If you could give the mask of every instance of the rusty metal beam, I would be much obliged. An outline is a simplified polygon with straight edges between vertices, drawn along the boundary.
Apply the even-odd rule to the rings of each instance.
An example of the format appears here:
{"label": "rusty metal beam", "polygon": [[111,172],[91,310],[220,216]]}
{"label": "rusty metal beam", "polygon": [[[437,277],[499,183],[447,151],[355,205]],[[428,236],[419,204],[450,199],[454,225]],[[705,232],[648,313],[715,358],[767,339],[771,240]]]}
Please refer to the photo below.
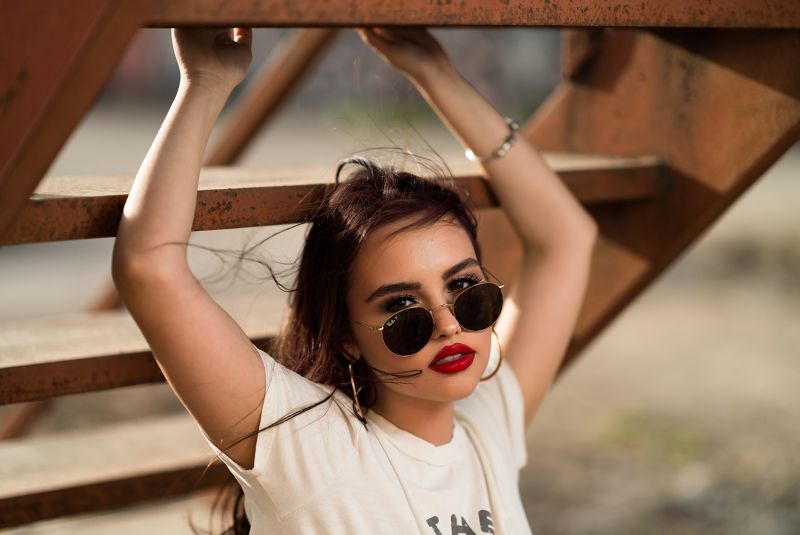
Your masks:
{"label": "rusty metal beam", "polygon": [[[70,515],[115,509],[146,501],[173,498],[230,482],[232,476],[222,462],[214,462],[213,452],[204,441],[195,422],[186,414],[144,420],[103,428],[47,435],[0,444],[0,457],[5,460],[0,472],[0,529],[11,528],[38,521]],[[158,456],[153,455],[153,446],[158,448]]]}
{"label": "rusty metal beam", "polygon": [[648,153],[662,156],[671,178],[664,193],[645,202],[588,207],[600,226],[601,239],[597,246],[587,295],[567,357],[567,363],[670,265],[800,137],[800,72],[797,68],[800,33],[745,30],[668,30],[648,31],[616,30],[606,33],[594,63],[574,80],[563,82],[525,128],[533,143],[544,150],[577,151],[621,156]]}
{"label": "rusty metal beam", "polygon": [[[0,324],[0,405],[41,400],[53,397],[164,381],[163,376],[143,336],[128,314],[123,311],[98,311],[94,312],[80,312],[29,319],[8,320]],[[222,303],[257,347],[269,351],[271,341],[279,329],[284,304],[277,295],[274,299],[253,299],[230,298]]]}
{"label": "rusty metal beam", "polygon": [[140,352],[21,366],[0,369],[0,404],[7,404],[43,400],[62,395],[68,395],[164,381],[164,378],[150,351]]}
{"label": "rusty metal beam", "polygon": [[[231,168],[210,168],[202,171],[193,230],[206,230],[294,223],[305,220],[325,187],[318,177],[330,175],[327,169],[319,168],[264,172]],[[0,245],[114,236],[132,180],[128,177],[47,177]],[[579,199],[586,204],[639,201],[657,196],[665,186],[658,159],[651,157],[608,159],[600,157],[582,158],[578,156],[551,155],[552,165]],[[470,193],[475,208],[485,208],[497,206],[488,184],[476,171],[463,165],[461,174],[454,163],[454,172]]]}
{"label": "rusty metal beam", "polygon": [[89,108],[120,58],[133,35],[151,9],[150,0],[89,0],[77,3],[67,0],[41,1],[3,2],[0,6],[0,16],[4,29],[0,36],[0,48],[3,52],[3,60],[0,64],[0,118],[0,237],[8,229],[72,131]]}
{"label": "rusty metal beam", "polygon": [[585,70],[589,69],[599,53],[599,45],[602,41],[605,29],[591,28],[573,28],[561,30],[561,74],[563,79],[577,79]]}
{"label": "rusty metal beam", "polygon": [[209,150],[204,165],[212,166],[231,165],[246,148],[260,128],[271,118],[299,84],[303,77],[317,62],[337,34],[337,30],[329,29],[298,29],[273,52],[247,91],[240,96],[235,106],[226,116],[214,144]]}
{"label": "rusty metal beam", "polygon": [[[60,396],[92,392],[137,385],[164,382],[164,377],[153,356],[150,351],[113,354],[95,357],[30,364],[6,368],[0,366],[0,405],[45,400]],[[270,347],[273,337],[252,337],[253,344],[265,350]]]}
{"label": "rusty metal beam", "polygon": [[[34,0],[25,2],[7,2],[0,4],[0,18],[4,24],[4,30],[0,36],[0,47],[4,57],[0,64],[0,140],[0,238],[7,231],[75,127],[89,109],[151,7],[151,0],[88,0],[77,3],[64,0],[46,1]],[[45,402],[15,406],[0,423],[0,439],[18,437],[47,407]]]}
{"label": "rusty metal beam", "polygon": [[388,2],[384,0],[330,0],[323,2],[288,2],[276,0],[157,0],[147,24],[154,27],[189,26],[307,26],[423,25],[428,26],[563,26],[771,28],[800,28],[800,5],[794,0],[706,0],[698,2],[651,0],[618,0],[614,1],[576,0],[565,2],[550,0],[462,0],[458,2],[432,2],[428,0],[410,0],[403,2]]}
{"label": "rusty metal beam", "polygon": [[0,529],[12,528],[40,521],[72,515],[112,510],[126,507],[149,501],[179,497],[206,489],[218,487],[230,481],[232,477],[228,469],[220,461],[206,469],[205,465],[144,475],[122,479],[97,482],[79,486],[0,499]]}

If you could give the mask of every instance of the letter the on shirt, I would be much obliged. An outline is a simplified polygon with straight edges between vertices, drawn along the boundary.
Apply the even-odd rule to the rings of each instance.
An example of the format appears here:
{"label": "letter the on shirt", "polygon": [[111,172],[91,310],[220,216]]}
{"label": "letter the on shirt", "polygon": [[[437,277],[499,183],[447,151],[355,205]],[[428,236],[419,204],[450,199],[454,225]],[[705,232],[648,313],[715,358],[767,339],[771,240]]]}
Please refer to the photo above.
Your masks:
{"label": "letter the on shirt", "polygon": [[495,534],[493,527],[493,521],[492,516],[490,511],[484,510],[480,510],[478,514],[480,523],[481,532],[491,535]]}
{"label": "letter the on shirt", "polygon": [[427,525],[433,529],[434,531],[434,535],[443,535],[439,529],[438,528],[438,524],[439,520],[438,516],[434,516],[427,519]]}
{"label": "letter the on shirt", "polygon": [[[449,535],[477,535],[473,529],[469,525],[464,517],[460,517],[460,523],[458,518],[455,514],[451,514],[451,526]],[[494,527],[491,512],[486,510],[479,510],[478,515],[480,524],[481,534],[495,535]],[[426,520],[427,525],[433,530],[433,535],[445,535],[439,528],[439,516],[432,516]]]}
{"label": "letter the on shirt", "polygon": [[451,517],[451,531],[452,535],[476,535],[474,531],[470,527],[462,515],[461,519],[461,523],[459,525],[455,513]]}

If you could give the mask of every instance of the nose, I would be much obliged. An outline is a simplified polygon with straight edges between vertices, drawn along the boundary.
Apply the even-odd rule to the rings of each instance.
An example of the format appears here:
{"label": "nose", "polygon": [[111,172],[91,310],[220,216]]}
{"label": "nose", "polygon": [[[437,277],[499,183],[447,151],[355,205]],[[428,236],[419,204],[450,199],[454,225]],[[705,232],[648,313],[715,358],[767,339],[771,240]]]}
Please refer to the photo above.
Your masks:
{"label": "nose", "polygon": [[451,309],[448,304],[443,304],[431,310],[433,311],[435,327],[434,330],[434,337],[450,337],[460,333],[461,329],[460,325],[454,316]]}

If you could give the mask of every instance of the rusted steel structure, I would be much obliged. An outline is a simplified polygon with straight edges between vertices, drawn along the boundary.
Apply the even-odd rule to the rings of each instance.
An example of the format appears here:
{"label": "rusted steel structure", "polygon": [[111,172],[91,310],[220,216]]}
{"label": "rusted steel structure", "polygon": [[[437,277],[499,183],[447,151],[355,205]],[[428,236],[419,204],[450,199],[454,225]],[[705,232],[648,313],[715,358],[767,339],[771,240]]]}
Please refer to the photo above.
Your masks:
{"label": "rusted steel structure", "polygon": [[[42,177],[106,80],[138,27],[217,25],[319,27],[298,31],[271,61],[230,116],[248,119],[229,122],[224,144],[210,149],[208,165],[229,167],[335,36],[333,28],[360,25],[497,26],[563,26],[562,83],[525,125],[525,134],[542,150],[557,154],[550,161],[568,186],[599,222],[601,236],[595,254],[586,299],[564,365],[574,360],[589,343],[715,221],[774,162],[800,137],[800,4],[792,0],[713,0],[689,2],[575,0],[570,2],[470,0],[454,3],[331,0],[317,3],[239,0],[88,0],[79,4],[58,1],[3,4],[0,9],[7,30],[0,39],[7,59],[0,64],[3,88],[0,103],[0,245],[113,236],[131,178],[115,177]],[[0,328],[0,403],[9,404],[164,380],[139,333],[124,312],[109,310],[34,321],[10,322]],[[123,473],[103,466],[99,459],[84,459],[86,475],[30,481],[12,466],[0,467],[0,528],[81,512],[121,507],[218,484],[226,475],[218,464],[201,480],[204,462],[178,451],[166,465],[153,466],[133,458],[114,461],[133,468]],[[309,202],[331,178],[332,168],[249,171],[214,167],[204,169],[194,230],[275,224],[304,220]],[[479,235],[492,269],[507,279],[521,253],[509,226],[475,167],[453,164],[456,175],[467,183],[478,206],[485,210]],[[246,333],[264,347],[274,335],[281,304],[264,303],[256,325],[242,318]],[[133,436],[161,432],[154,440],[167,443],[188,422],[153,422],[126,432]],[[71,439],[29,442],[44,458],[70,461]],[[110,289],[95,308],[110,308],[116,303]],[[14,454],[14,446],[0,443],[0,458]],[[113,434],[100,432],[85,441],[113,440]],[[58,473],[58,465],[48,465],[49,474]]]}
{"label": "rusted steel structure", "polygon": [[800,31],[729,30],[663,30],[637,31],[625,29],[607,33],[596,45],[597,52],[587,57],[577,76],[565,80],[527,125],[526,134],[540,149],[584,152],[620,156],[646,153],[659,155],[664,163],[669,186],[661,195],[641,202],[588,206],[602,231],[585,303],[569,354],[568,361],[682,253],[706,229],[800,137],[800,68],[795,51],[800,50]]}
{"label": "rusted steel structure", "polygon": [[800,5],[790,0],[764,2],[760,0],[704,0],[700,2],[660,2],[656,0],[572,0],[568,2],[552,0],[463,0],[456,2],[407,1],[402,3],[383,0],[331,0],[314,3],[312,9],[306,2],[286,2],[278,0],[157,0],[147,20],[149,26],[166,27],[178,25],[192,25],[196,26],[253,24],[259,26],[294,26],[424,25],[431,26],[569,26],[646,27],[791,28],[800,27]]}
{"label": "rusted steel structure", "polygon": [[262,126],[291,94],[292,90],[300,83],[303,77],[314,65],[336,36],[337,30],[326,28],[318,29],[306,28],[299,30],[287,39],[274,51],[257,76],[260,83],[252,84],[241,98],[237,106],[224,122],[218,141],[207,154],[205,164],[211,166],[231,165],[239,157],[250,141]]}
{"label": "rusted steel structure", "polygon": [[[311,203],[321,195],[324,183],[332,181],[332,169],[323,167],[297,168],[256,172],[217,167],[203,169],[198,190],[198,209],[193,224],[193,231],[285,224],[302,221],[311,215],[308,209]],[[11,228],[0,241],[0,245],[108,237],[114,236],[133,177],[95,176],[82,177],[64,176],[44,179]],[[609,158],[585,156],[581,158],[552,155],[547,159],[577,198],[586,204],[642,200],[658,196],[665,185],[659,160],[655,157]],[[452,164],[456,176],[468,191],[472,202],[479,209],[497,206],[497,202],[476,167],[464,164]]]}

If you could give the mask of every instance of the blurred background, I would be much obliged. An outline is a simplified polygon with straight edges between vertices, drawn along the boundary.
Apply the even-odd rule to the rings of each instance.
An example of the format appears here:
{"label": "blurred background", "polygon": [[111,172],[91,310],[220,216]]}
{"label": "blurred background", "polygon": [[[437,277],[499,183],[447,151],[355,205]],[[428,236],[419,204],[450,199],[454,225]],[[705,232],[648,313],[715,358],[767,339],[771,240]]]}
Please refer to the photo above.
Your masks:
{"label": "blurred background", "polygon": [[[800,269],[800,147],[793,148],[701,239],[609,327],[559,380],[528,430],[529,462],[521,477],[521,493],[535,534],[800,534]],[[393,144],[417,151],[432,149],[447,158],[463,158],[462,149],[408,82],[371,53],[352,31],[343,31],[301,88],[261,134],[239,163],[246,166],[285,166],[315,162],[335,168],[337,160],[365,148]],[[60,154],[48,174],[135,174],[177,90],[178,75],[167,30],[141,30],[101,97]],[[525,120],[547,96],[559,77],[559,32],[545,29],[451,29],[434,31],[467,79],[504,114]],[[0,321],[82,310],[110,278],[111,238],[73,242],[11,246],[0,249]],[[50,411],[35,424],[30,434],[53,433],[184,410],[165,384],[58,398]],[[207,519],[207,495],[109,513],[45,522],[16,531],[22,533],[191,533],[187,514],[203,527]],[[190,248],[191,267],[216,297],[245,294],[253,300],[284,297],[261,272],[231,275],[214,255]],[[275,232],[275,228],[193,233],[192,243],[234,249]],[[268,242],[259,253],[274,260],[294,260],[304,233],[300,227]],[[256,30],[252,74],[289,29]]]}

